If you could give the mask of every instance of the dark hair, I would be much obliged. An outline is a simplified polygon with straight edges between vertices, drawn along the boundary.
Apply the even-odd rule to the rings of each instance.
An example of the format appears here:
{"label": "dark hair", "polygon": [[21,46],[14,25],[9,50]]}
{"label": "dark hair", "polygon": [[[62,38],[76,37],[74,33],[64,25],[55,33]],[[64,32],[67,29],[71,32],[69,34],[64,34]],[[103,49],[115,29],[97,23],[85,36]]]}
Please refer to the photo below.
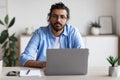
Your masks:
{"label": "dark hair", "polygon": [[[50,13],[48,13],[48,20],[51,15],[52,11],[55,9],[65,9],[67,11],[67,17],[69,19],[70,18],[69,8],[62,3],[63,2],[55,3],[55,4],[51,5],[51,8],[50,8]],[[49,21],[49,20],[48,21]]]}

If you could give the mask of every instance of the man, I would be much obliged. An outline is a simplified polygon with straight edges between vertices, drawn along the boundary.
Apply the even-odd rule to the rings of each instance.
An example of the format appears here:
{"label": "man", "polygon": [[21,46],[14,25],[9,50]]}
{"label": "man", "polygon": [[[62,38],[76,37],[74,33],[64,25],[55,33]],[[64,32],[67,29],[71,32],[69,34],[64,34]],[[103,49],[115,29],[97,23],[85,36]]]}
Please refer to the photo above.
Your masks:
{"label": "man", "polygon": [[44,68],[46,65],[46,50],[51,48],[83,48],[84,46],[83,47],[83,42],[81,36],[79,32],[76,28],[72,26],[67,24],[67,22],[69,19],[70,18],[69,13],[69,9],[61,2],[57,3],[56,3],[51,6],[50,13],[48,15],[48,19],[49,25],[47,26],[41,27],[35,31],[35,32],[27,46],[25,50],[21,56],[20,58],[20,62],[21,66],[29,67],[33,67]]}

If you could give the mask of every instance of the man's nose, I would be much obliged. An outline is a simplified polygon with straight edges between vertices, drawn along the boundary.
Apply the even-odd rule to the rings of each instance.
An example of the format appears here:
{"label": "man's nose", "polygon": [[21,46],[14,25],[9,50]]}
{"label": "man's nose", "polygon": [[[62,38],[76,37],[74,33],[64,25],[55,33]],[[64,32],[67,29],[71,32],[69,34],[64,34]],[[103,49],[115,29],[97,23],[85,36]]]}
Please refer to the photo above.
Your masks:
{"label": "man's nose", "polygon": [[61,21],[61,17],[59,15],[56,19],[57,21]]}

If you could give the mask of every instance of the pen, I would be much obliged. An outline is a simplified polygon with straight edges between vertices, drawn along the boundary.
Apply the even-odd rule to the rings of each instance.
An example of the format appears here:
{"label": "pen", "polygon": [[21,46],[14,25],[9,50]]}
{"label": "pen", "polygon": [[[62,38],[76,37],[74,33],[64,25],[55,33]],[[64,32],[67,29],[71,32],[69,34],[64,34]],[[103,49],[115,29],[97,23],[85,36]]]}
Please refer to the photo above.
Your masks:
{"label": "pen", "polygon": [[30,69],[28,69],[28,72],[27,70],[26,75],[28,75],[30,71]]}

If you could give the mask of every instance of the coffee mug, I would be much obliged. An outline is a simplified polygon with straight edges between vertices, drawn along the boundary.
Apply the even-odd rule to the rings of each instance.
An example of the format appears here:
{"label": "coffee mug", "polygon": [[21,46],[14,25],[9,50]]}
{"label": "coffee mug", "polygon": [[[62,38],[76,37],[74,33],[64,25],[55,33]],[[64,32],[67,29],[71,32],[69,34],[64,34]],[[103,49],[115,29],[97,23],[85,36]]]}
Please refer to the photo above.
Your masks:
{"label": "coffee mug", "polygon": [[0,75],[2,72],[3,64],[3,60],[1,58],[0,60]]}

